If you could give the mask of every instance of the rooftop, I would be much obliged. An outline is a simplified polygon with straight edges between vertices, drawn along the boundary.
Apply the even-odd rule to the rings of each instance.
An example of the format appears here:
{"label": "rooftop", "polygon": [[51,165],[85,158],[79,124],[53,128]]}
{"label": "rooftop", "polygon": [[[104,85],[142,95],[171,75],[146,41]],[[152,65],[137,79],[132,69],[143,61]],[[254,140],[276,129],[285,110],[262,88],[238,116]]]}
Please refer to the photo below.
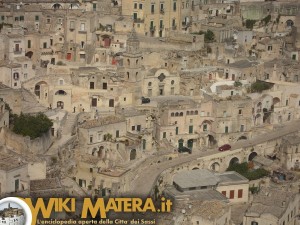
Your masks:
{"label": "rooftop", "polygon": [[199,170],[194,170],[182,172],[179,173],[174,176],[173,181],[181,188],[189,188],[196,187],[209,186],[213,186],[217,185],[220,180],[220,179],[211,172],[209,170],[201,169],[197,169]]}
{"label": "rooftop", "polygon": [[122,122],[126,122],[125,121],[123,118],[115,116],[107,116],[109,117],[105,117],[97,119],[87,121],[81,125],[81,128],[88,129],[105,125],[118,123]]}
{"label": "rooftop", "polygon": [[218,191],[212,189],[194,190],[182,192],[178,191],[174,186],[168,186],[164,191],[164,193],[174,199],[179,200],[189,200],[206,201],[217,200],[219,201],[228,202],[228,199]]}
{"label": "rooftop", "polygon": [[247,68],[255,66],[259,64],[259,62],[255,61],[243,60],[241,60],[230,64],[227,64],[231,67],[238,68]]}
{"label": "rooftop", "polygon": [[296,195],[288,190],[284,189],[274,188],[265,188],[267,189],[263,189],[256,195],[254,195],[254,198],[252,203],[246,212],[246,216],[247,215],[251,214],[251,216],[254,214],[260,215],[265,214],[270,214],[280,219],[282,215],[286,210],[290,202],[295,200],[298,201],[296,197],[297,195],[299,199],[299,194]]}
{"label": "rooftop", "polygon": [[220,183],[221,185],[224,184],[236,183],[235,184],[238,182],[243,183],[247,183],[249,180],[239,174],[234,171],[230,171],[226,172],[223,173],[219,174],[218,175],[219,179],[220,177]]}
{"label": "rooftop", "polygon": [[58,178],[57,177],[55,178],[51,178],[36,180],[31,180],[30,183],[30,191],[40,191],[45,190],[58,189],[62,188],[62,186]]}

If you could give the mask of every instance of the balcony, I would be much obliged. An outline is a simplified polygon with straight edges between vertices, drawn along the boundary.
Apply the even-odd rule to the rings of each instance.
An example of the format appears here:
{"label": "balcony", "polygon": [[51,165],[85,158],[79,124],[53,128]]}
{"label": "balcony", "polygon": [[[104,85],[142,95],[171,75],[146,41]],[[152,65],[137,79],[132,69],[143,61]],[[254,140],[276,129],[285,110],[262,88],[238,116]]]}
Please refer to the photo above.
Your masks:
{"label": "balcony", "polygon": [[15,47],[13,50],[14,54],[22,54],[22,48],[15,49]]}
{"label": "balcony", "polygon": [[164,29],[164,25],[160,25],[160,26],[159,30],[163,30]]}
{"label": "balcony", "polygon": [[79,30],[78,33],[81,34],[87,34],[87,31],[85,30]]}
{"label": "balcony", "polygon": [[164,9],[160,9],[160,14],[164,15],[165,12]]}
{"label": "balcony", "polygon": [[191,22],[182,22],[182,26],[183,28],[187,28],[191,26]]}
{"label": "balcony", "polygon": [[176,30],[177,28],[177,26],[175,24],[173,27],[172,25],[172,30]]}
{"label": "balcony", "polygon": [[139,18],[135,18],[134,21],[134,23],[144,23],[144,20]]}

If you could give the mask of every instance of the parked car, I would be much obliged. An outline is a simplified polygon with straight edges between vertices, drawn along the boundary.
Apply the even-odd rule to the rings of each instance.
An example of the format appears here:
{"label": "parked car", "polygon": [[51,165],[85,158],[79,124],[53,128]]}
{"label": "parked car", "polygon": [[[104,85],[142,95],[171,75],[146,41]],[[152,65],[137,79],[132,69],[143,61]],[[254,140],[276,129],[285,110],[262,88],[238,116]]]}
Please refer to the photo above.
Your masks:
{"label": "parked car", "polygon": [[219,147],[219,151],[226,151],[231,149],[231,145],[227,144],[225,144]]}
{"label": "parked car", "polygon": [[150,103],[150,98],[141,97],[143,98],[141,98],[142,104],[149,103]]}
{"label": "parked car", "polygon": [[192,150],[188,148],[183,146],[184,147],[179,147],[178,150],[179,153],[188,152],[190,155],[192,152]]}

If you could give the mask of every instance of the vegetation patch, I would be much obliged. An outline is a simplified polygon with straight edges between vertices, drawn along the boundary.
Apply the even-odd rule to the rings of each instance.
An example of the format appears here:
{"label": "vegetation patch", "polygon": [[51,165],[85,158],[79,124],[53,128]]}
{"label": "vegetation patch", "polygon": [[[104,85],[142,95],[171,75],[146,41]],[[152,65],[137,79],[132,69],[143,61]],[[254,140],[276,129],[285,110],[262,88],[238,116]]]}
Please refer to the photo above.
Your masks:
{"label": "vegetation patch", "polygon": [[235,163],[229,166],[226,171],[234,171],[238,173],[246,178],[250,180],[254,180],[259,179],[268,175],[269,175],[269,172],[266,170],[262,168],[254,169],[250,169],[247,162],[246,162],[239,164],[240,163]]}
{"label": "vegetation patch", "polygon": [[267,90],[271,88],[272,88],[273,85],[272,84],[261,81],[256,81],[255,83],[251,84],[251,92],[254,93],[258,92],[260,93],[265,90]]}
{"label": "vegetation patch", "polygon": [[53,124],[52,122],[45,114],[41,113],[37,114],[36,116],[24,114],[19,115],[21,116],[15,115],[14,120],[13,132],[24,136],[28,136],[32,139],[34,139],[38,137],[40,137],[45,133],[49,131]]}

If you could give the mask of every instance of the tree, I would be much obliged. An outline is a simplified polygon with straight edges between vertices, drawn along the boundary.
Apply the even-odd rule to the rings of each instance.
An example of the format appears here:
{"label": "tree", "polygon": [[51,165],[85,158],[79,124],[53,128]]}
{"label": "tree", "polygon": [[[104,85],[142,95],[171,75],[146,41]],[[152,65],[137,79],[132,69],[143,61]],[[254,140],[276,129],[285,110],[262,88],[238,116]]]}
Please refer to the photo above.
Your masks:
{"label": "tree", "polygon": [[213,32],[210,30],[206,30],[208,31],[204,34],[204,38],[205,42],[213,42],[215,40],[215,36]]}
{"label": "tree", "polygon": [[257,92],[261,93],[262,91],[270,89],[273,86],[270,84],[265,82],[259,81],[254,82],[256,83],[251,84],[251,92],[253,93]]}
{"label": "tree", "polygon": [[247,19],[246,22],[245,26],[246,24],[246,28],[251,29],[253,29],[253,27],[256,22],[256,20],[253,20]]}
{"label": "tree", "polygon": [[45,114],[41,113],[35,116],[21,113],[21,115],[20,116],[16,116],[14,121],[13,132],[24,136],[28,136],[32,139],[34,139],[41,136],[45,133],[49,131],[53,124],[52,122]]}

